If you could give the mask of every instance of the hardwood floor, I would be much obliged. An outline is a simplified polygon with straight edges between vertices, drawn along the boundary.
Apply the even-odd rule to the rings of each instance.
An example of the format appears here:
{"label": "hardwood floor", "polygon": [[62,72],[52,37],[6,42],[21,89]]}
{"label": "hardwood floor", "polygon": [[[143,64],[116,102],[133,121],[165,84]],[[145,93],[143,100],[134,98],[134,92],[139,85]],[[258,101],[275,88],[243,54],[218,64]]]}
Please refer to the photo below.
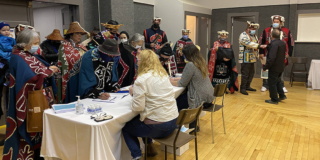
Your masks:
{"label": "hardwood floor", "polygon": [[[249,92],[249,96],[244,96],[238,92],[234,94],[227,94],[225,100],[225,106],[224,110],[226,130],[226,134],[224,134],[221,114],[221,110],[214,113],[213,122],[214,120],[214,137],[215,143],[212,145],[211,132],[211,115],[207,114],[200,119],[201,130],[198,134],[198,151],[200,160],[222,160],[224,159],[229,160],[244,159],[248,160],[255,159],[277,159],[281,160],[290,159],[320,159],[320,90],[307,90],[303,83],[295,82],[293,87],[289,86],[288,82],[284,82],[289,92],[286,94],[288,99],[276,105],[267,104],[263,101],[269,98],[269,92],[261,92],[262,79],[253,79],[252,87],[257,89],[257,92]],[[195,160],[195,148],[194,141],[190,141],[190,149],[181,156],[177,156],[177,160]],[[148,160],[164,160],[164,152],[160,150],[160,145],[156,142],[155,145],[159,154],[154,157],[148,157]],[[173,155],[168,153],[168,159],[173,159]],[[2,156],[3,147],[0,147],[0,152]],[[221,103],[221,99],[218,99],[218,104]]]}

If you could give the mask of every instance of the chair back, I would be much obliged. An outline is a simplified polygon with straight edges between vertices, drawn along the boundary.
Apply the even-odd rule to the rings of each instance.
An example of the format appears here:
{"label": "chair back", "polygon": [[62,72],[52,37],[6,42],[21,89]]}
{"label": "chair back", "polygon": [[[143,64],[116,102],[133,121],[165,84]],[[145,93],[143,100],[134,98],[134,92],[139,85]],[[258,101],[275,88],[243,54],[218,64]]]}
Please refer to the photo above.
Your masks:
{"label": "chair back", "polygon": [[180,111],[179,116],[177,120],[177,125],[181,126],[187,124],[189,124],[197,119],[198,119],[203,108],[203,102],[198,108],[192,109],[184,109]]}
{"label": "chair back", "polygon": [[228,83],[224,83],[226,84],[217,84],[214,89],[214,96],[217,97],[222,97],[224,94],[227,88]]}
{"label": "chair back", "polygon": [[295,64],[307,64],[308,60],[308,58],[304,57],[291,57],[292,63]]}

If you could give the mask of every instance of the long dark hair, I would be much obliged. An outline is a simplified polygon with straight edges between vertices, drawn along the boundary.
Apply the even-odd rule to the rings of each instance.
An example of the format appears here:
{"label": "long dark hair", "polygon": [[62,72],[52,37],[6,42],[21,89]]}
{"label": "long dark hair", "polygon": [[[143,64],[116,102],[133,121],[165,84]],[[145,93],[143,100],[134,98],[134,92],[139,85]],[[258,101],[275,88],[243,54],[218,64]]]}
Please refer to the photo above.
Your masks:
{"label": "long dark hair", "polygon": [[193,44],[189,44],[184,47],[182,51],[188,61],[193,62],[196,67],[200,70],[204,79],[207,77],[209,72],[208,71],[205,60],[204,59],[200,53],[199,49]]}
{"label": "long dark hair", "polygon": [[65,34],[64,37],[65,40],[70,40],[72,35],[74,34],[72,33],[68,34]]}

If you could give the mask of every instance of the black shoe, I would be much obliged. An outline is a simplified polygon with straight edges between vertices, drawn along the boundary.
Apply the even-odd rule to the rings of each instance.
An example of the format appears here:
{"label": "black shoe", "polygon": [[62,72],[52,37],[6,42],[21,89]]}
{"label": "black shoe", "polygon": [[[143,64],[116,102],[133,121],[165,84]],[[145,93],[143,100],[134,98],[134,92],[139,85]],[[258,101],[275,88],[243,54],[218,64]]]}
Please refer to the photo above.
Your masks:
{"label": "black shoe", "polygon": [[280,98],[279,97],[279,101],[286,100],[288,98],[285,96]]}
{"label": "black shoe", "polygon": [[266,103],[275,104],[276,104],[277,106],[278,102],[270,100],[265,100]]}
{"label": "black shoe", "polygon": [[245,90],[240,90],[240,94],[241,93],[244,95],[248,95],[247,91]]}
{"label": "black shoe", "polygon": [[257,90],[250,87],[245,90],[252,91],[257,91]]}

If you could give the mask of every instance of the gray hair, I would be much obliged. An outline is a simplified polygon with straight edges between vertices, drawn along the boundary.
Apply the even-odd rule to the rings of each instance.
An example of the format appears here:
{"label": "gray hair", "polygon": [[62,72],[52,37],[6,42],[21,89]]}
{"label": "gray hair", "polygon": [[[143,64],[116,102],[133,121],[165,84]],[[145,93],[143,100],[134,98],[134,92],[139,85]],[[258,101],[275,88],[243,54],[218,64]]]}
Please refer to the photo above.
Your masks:
{"label": "gray hair", "polygon": [[[134,46],[132,46],[132,42],[136,42],[135,43],[142,40],[144,42],[145,37],[142,35],[138,33],[136,33],[129,39],[129,43],[132,47],[136,47]],[[145,47],[145,43],[143,43],[143,45],[141,49],[144,49]]]}
{"label": "gray hair", "polygon": [[24,31],[20,32],[20,33],[17,38],[16,43],[17,41],[17,46],[20,48],[24,49],[27,45],[31,45],[35,37],[41,38],[40,37],[37,32],[34,31],[29,29],[25,29]]}

